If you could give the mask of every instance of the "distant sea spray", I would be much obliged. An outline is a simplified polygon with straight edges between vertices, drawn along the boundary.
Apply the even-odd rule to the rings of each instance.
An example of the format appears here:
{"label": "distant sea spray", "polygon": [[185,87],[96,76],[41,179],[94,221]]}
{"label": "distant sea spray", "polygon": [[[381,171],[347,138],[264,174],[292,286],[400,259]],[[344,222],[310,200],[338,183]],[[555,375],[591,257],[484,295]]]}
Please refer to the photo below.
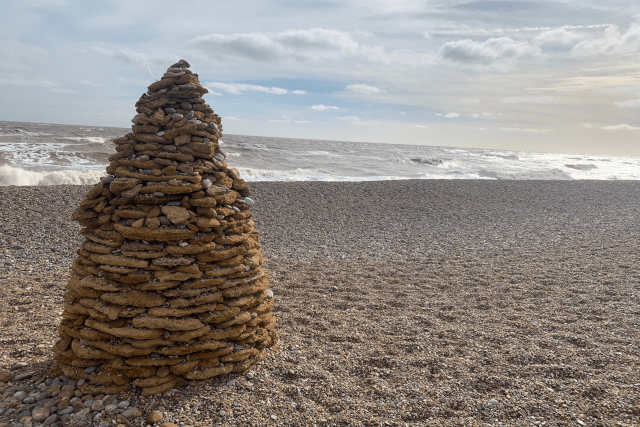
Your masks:
{"label": "distant sea spray", "polygon": [[[348,142],[235,135],[225,135],[221,147],[228,157],[229,164],[240,169],[244,179],[248,181],[357,181],[423,179],[497,179],[520,180],[560,180],[583,179],[608,180],[640,180],[640,158],[542,153],[430,146]],[[128,133],[128,129],[87,126],[59,125],[16,122],[0,122],[0,185],[27,185],[92,184],[105,174],[108,157],[116,150],[110,140]]]}

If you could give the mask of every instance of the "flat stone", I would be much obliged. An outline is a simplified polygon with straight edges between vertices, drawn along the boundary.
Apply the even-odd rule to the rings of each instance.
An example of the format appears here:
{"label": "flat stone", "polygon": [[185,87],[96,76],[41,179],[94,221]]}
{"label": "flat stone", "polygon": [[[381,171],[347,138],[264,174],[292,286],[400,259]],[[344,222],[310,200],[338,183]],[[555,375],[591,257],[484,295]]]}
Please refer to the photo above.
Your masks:
{"label": "flat stone", "polygon": [[107,421],[103,421],[98,424],[98,427],[110,427],[110,423]]}
{"label": "flat stone", "polygon": [[18,399],[22,399],[26,397],[27,395],[27,393],[23,391],[18,391],[14,393],[12,397]]}
{"label": "flat stone", "polygon": [[166,195],[162,192],[155,192],[151,194],[153,195],[151,196],[158,197],[163,197]]}
{"label": "flat stone", "polygon": [[248,197],[244,197],[243,199],[245,203],[249,206],[253,206],[255,204],[254,200]]}
{"label": "flat stone", "polygon": [[46,391],[37,395],[36,400],[39,401],[46,399],[50,399],[51,397],[51,393]]}
{"label": "flat stone", "polygon": [[54,415],[50,415],[43,423],[42,426],[46,426],[54,424],[59,418],[59,416],[55,414],[52,414]]}
{"label": "flat stone", "polygon": [[36,402],[36,397],[30,396],[23,399],[22,403],[27,404],[32,404]]}
{"label": "flat stone", "polygon": [[182,102],[181,104],[181,108],[184,110],[192,110],[193,107],[191,103],[187,102]]}
{"label": "flat stone", "polygon": [[91,406],[91,410],[96,411],[101,411],[105,408],[102,400],[98,400]]}
{"label": "flat stone", "polygon": [[92,407],[93,405],[96,401],[93,399],[89,399],[85,401],[84,400],[85,407]]}
{"label": "flat stone", "polygon": [[184,117],[188,120],[192,119],[193,118],[195,114],[193,110],[192,110]]}
{"label": "flat stone", "polygon": [[172,116],[172,120],[175,122],[182,120],[185,117],[181,114],[177,113],[173,113]]}
{"label": "flat stone", "polygon": [[176,110],[173,108],[165,108],[164,110],[167,115],[176,113]]}
{"label": "flat stone", "polygon": [[120,409],[127,409],[129,407],[130,403],[130,402],[126,400],[118,403],[117,407]]}
{"label": "flat stone", "polygon": [[138,408],[136,407],[129,407],[129,408],[125,410],[122,414],[125,418],[129,419],[130,418],[140,416],[135,414],[140,412]]}
{"label": "flat stone", "polygon": [[171,144],[166,144],[168,145],[163,145],[162,148],[163,151],[173,152],[177,151],[177,147],[175,145]]}
{"label": "flat stone", "polygon": [[74,408],[71,406],[67,406],[67,407],[59,411],[57,411],[57,414],[61,416],[63,415],[70,414],[74,413]]}
{"label": "flat stone", "polygon": [[147,424],[155,424],[163,420],[163,413],[159,411],[155,410],[157,411],[153,411],[147,416],[146,420]]}
{"label": "flat stone", "polygon": [[42,408],[38,408],[33,411],[32,416],[32,420],[39,423],[44,421],[51,415],[50,412],[49,408],[43,407]]}

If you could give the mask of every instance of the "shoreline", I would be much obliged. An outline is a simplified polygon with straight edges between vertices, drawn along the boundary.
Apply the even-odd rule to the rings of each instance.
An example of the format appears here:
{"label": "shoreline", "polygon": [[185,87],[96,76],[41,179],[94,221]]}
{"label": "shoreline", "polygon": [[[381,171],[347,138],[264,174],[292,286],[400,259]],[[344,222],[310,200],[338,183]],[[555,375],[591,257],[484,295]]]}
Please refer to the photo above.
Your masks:
{"label": "shoreline", "polygon": [[[547,425],[574,425],[578,419],[589,425],[635,425],[640,414],[640,315],[638,308],[640,249],[640,181],[556,181],[406,180],[366,182],[251,182],[254,213],[275,298],[281,349],[255,369],[253,378],[231,375],[206,388],[182,389],[154,400],[129,398],[145,414],[162,406],[165,418],[179,426],[223,423],[245,425],[268,423],[287,425],[379,425],[386,421],[393,425],[524,425],[545,421]],[[36,346],[54,342],[64,288],[80,237],[70,215],[89,187],[83,186],[4,187],[0,187],[0,283],[0,365],[29,364],[13,372],[44,372],[52,357],[49,349]]]}

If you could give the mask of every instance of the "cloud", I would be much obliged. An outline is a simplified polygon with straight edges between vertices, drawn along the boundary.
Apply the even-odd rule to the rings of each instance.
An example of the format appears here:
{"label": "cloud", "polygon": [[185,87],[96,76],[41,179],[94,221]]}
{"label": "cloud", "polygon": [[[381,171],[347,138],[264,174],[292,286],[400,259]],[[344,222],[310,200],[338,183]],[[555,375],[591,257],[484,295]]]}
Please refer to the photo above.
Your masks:
{"label": "cloud", "polygon": [[346,116],[342,117],[337,117],[338,120],[349,121],[357,121],[361,120],[357,117],[355,116]]}
{"label": "cloud", "polygon": [[224,119],[227,120],[235,120],[240,121],[238,120],[243,120],[245,119],[238,118],[231,116],[225,116]]}
{"label": "cloud", "polygon": [[303,90],[294,90],[293,89],[292,94],[300,95],[304,95],[308,93],[307,92]]}
{"label": "cloud", "polygon": [[571,53],[574,56],[615,55],[633,53],[640,51],[640,23],[632,23],[626,33],[620,33],[617,26],[612,25],[605,29],[602,37],[591,40],[585,40],[579,43],[573,48]]}
{"label": "cloud", "polygon": [[78,95],[79,93],[73,90],[60,88],[52,88],[51,91],[58,94],[74,94]]}
{"label": "cloud", "polygon": [[580,127],[581,125],[582,127],[590,129],[595,127],[595,125],[591,123],[587,123],[583,122],[584,123],[580,123]]}
{"label": "cloud", "polygon": [[316,28],[308,30],[292,29],[276,33],[267,33],[259,32],[226,34],[212,34],[196,37],[187,43],[216,57],[225,56],[234,56],[262,62],[274,62],[280,60],[291,60],[302,61],[315,60],[327,57],[336,57],[344,55],[355,54],[360,46],[354,41],[349,33],[331,29]]}
{"label": "cloud", "polygon": [[504,128],[499,128],[500,131],[511,132],[519,132],[538,133],[551,133],[555,132],[555,129],[535,129],[529,128],[509,127],[502,127]]}
{"label": "cloud", "polygon": [[81,80],[81,82],[83,85],[99,87],[104,87],[104,85],[99,83],[97,83],[87,80]]}
{"label": "cloud", "polygon": [[374,94],[382,92],[380,88],[364,84],[350,84],[344,89],[346,90],[358,93],[365,94]]}
{"label": "cloud", "polygon": [[256,85],[244,84],[225,83],[219,82],[210,82],[206,84],[206,88],[213,88],[223,90],[229,93],[234,94],[242,94],[242,92],[249,91],[281,95],[289,92],[285,89],[277,87],[268,87]]}
{"label": "cloud", "polygon": [[452,113],[448,113],[443,117],[450,118],[456,118],[460,116],[460,114],[455,112],[450,112]]}
{"label": "cloud", "polygon": [[441,117],[444,115],[440,113],[435,113],[435,116]]}
{"label": "cloud", "polygon": [[92,45],[90,50],[106,58],[110,58],[118,60],[124,63],[136,65],[143,67],[150,65],[164,66],[168,63],[175,62],[177,58],[174,54],[165,53],[149,55],[135,51],[129,48],[123,48],[111,50],[99,45]]}
{"label": "cloud", "polygon": [[505,71],[511,68],[520,57],[527,56],[536,56],[540,54],[540,49],[525,42],[517,42],[509,37],[499,37],[497,38],[490,38],[483,42],[474,41],[469,39],[447,42],[440,48],[438,53],[440,57],[455,63],[471,65]]}
{"label": "cloud", "polygon": [[303,120],[299,120],[301,121],[296,120],[295,122],[294,120],[294,123],[303,124],[313,123],[311,121]]}
{"label": "cloud", "polygon": [[139,79],[134,79],[119,77],[116,79],[120,82],[134,85],[147,87],[150,83],[151,82],[145,80]]}
{"label": "cloud", "polygon": [[572,31],[568,31],[564,28],[557,28],[552,30],[546,31],[539,35],[535,37],[534,41],[539,45],[561,45],[565,46],[574,44],[585,37]]}
{"label": "cloud", "polygon": [[552,103],[554,98],[550,96],[544,96],[536,98],[514,97],[509,97],[502,100],[503,103],[513,104],[524,103],[543,104],[547,104]]}
{"label": "cloud", "polygon": [[423,125],[416,125],[417,128],[427,128],[427,126]]}
{"label": "cloud", "polygon": [[603,130],[636,130],[640,129],[640,127],[637,127],[631,126],[627,124],[622,124],[618,125],[606,126],[602,127]]}
{"label": "cloud", "polygon": [[287,119],[270,119],[269,122],[276,122],[285,123],[289,123],[293,120]]}
{"label": "cloud", "polygon": [[316,105],[309,107],[310,109],[315,110],[321,111],[332,110],[339,110],[340,108],[336,106],[325,106],[321,104],[320,105]]}
{"label": "cloud", "polygon": [[468,99],[464,99],[461,101],[465,104],[477,104],[481,101],[480,100],[472,98],[466,98]]}
{"label": "cloud", "polygon": [[640,99],[629,99],[624,101],[618,102],[614,102],[614,105],[621,108],[636,108],[640,107]]}

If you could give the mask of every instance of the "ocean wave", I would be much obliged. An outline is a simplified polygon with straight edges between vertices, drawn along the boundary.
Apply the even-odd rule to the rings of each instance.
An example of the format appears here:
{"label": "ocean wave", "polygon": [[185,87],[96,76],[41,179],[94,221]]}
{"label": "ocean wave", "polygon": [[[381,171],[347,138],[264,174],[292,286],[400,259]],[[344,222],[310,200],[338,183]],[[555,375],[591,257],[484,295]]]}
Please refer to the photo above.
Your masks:
{"label": "ocean wave", "polygon": [[35,186],[58,185],[81,185],[94,184],[98,182],[101,176],[105,175],[105,171],[91,170],[71,170],[49,171],[45,172],[24,170],[20,168],[5,165],[0,167],[0,186]]}

